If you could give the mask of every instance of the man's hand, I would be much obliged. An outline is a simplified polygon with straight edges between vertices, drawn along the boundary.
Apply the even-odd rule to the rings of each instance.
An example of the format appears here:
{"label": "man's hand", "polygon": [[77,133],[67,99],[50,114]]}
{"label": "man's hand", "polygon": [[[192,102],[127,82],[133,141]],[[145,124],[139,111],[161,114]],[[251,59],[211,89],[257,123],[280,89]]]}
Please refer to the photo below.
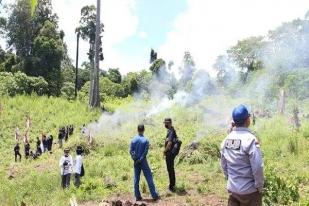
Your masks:
{"label": "man's hand", "polygon": [[141,165],[141,160],[137,160],[133,163],[137,166]]}

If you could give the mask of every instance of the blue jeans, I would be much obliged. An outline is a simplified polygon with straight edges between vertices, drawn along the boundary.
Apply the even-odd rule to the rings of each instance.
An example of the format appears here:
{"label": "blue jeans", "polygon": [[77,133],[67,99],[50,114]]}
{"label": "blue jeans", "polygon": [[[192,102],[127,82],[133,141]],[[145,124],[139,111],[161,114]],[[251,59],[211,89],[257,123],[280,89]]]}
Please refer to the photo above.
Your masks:
{"label": "blue jeans", "polygon": [[142,170],[143,172],[143,173],[146,179],[151,195],[153,199],[154,199],[158,198],[158,194],[155,187],[153,180],[153,177],[150,168],[146,159],[145,159],[139,164],[134,164],[134,191],[136,199],[140,199],[142,198],[140,192],[139,187],[140,175]]}

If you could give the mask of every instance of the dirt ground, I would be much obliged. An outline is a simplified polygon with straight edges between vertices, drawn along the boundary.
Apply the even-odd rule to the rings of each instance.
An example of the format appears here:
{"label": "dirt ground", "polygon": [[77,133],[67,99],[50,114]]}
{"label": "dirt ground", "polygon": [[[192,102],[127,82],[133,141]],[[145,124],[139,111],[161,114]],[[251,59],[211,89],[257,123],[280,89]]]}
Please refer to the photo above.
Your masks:
{"label": "dirt ground", "polygon": [[87,206],[97,205],[100,206],[222,206],[226,205],[226,201],[221,199],[214,194],[205,195],[197,194],[191,192],[187,192],[182,194],[175,194],[167,193],[162,195],[160,200],[155,202],[151,199],[145,199],[141,201],[136,202],[132,194],[119,194],[115,196],[101,202],[85,202],[78,205]]}

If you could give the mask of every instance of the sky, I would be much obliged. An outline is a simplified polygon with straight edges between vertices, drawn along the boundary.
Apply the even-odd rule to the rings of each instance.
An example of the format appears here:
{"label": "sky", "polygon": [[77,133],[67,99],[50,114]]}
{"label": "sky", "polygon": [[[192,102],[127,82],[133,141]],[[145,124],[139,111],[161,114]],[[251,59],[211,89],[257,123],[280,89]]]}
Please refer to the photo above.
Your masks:
{"label": "sky", "polygon": [[[150,48],[156,49],[159,58],[164,58],[168,63],[171,59],[175,62],[175,66],[180,65],[185,51],[190,51],[198,69],[210,70],[217,56],[222,54],[239,40],[251,36],[266,35],[269,30],[275,28],[284,22],[303,17],[309,9],[309,0],[303,0],[155,0],[101,0],[102,9],[101,19],[105,26],[105,31],[103,35],[103,49],[105,60],[99,64],[102,69],[119,68],[122,73],[147,69],[149,65]],[[78,26],[81,8],[86,5],[96,4],[96,0],[52,0],[53,8],[59,17],[59,26],[65,33],[65,40],[68,46],[69,55],[75,63],[76,41],[75,28]],[[87,61],[88,43],[82,41],[80,47],[80,63]],[[3,0],[4,3],[11,3],[16,0]],[[3,39],[0,43],[4,47]]]}

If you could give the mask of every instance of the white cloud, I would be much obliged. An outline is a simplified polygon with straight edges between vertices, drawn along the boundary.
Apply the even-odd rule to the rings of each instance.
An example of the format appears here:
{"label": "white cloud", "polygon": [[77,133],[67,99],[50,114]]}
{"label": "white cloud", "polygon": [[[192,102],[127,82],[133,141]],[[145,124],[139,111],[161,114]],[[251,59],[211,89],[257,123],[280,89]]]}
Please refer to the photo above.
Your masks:
{"label": "white cloud", "polygon": [[268,30],[273,29],[278,26],[283,22],[289,21],[295,18],[304,16],[309,7],[309,1],[305,0],[240,0],[187,0],[188,4],[187,10],[179,15],[176,19],[173,26],[168,34],[165,43],[159,47],[159,55],[165,58],[166,60],[173,59],[176,63],[181,61],[185,50],[189,50],[193,56],[196,63],[199,68],[210,69],[216,57],[220,54],[224,53],[228,47],[236,43],[240,39],[254,35],[266,35]]}
{"label": "white cloud", "polygon": [[[115,47],[116,45],[121,43],[131,36],[137,35],[138,25],[138,18],[135,13],[136,0],[101,0],[101,20],[105,26],[105,31],[103,34],[103,49],[105,60],[99,64],[101,64],[101,68],[106,69],[110,67],[118,67],[125,69],[133,70],[136,65],[128,55],[120,53]],[[96,0],[52,0],[53,10],[59,17],[59,26],[65,33],[65,41],[68,46],[69,55],[72,59],[74,64],[76,55],[76,39],[75,28],[79,26],[80,12],[82,7],[90,4],[96,5]],[[80,41],[80,64],[84,61],[88,61],[87,53],[89,49],[88,43],[84,41]],[[3,3],[14,3],[14,0],[3,0]],[[0,38],[0,45],[5,46],[4,40]],[[127,71],[123,70],[121,71],[125,72]]]}
{"label": "white cloud", "polygon": [[140,32],[138,33],[140,34],[138,34],[140,38],[145,39],[149,38],[148,37],[148,34],[146,32],[142,31]]}
{"label": "white cloud", "polygon": [[[105,60],[101,64],[101,68],[106,69],[110,67],[130,68],[134,65],[127,60],[125,55],[120,53],[115,48],[116,45],[122,42],[127,38],[136,34],[138,26],[138,18],[135,14],[135,0],[101,0],[101,20],[104,24],[103,43],[103,51]],[[96,0],[53,0],[54,11],[59,15],[59,25],[61,29],[63,29],[66,35],[65,40],[68,45],[69,55],[75,62],[76,42],[76,36],[74,32],[79,23],[80,15],[80,11],[83,6],[92,4],[96,5]],[[89,46],[87,42],[81,41],[80,48],[80,64],[83,61],[87,61],[87,53],[89,49]]]}

